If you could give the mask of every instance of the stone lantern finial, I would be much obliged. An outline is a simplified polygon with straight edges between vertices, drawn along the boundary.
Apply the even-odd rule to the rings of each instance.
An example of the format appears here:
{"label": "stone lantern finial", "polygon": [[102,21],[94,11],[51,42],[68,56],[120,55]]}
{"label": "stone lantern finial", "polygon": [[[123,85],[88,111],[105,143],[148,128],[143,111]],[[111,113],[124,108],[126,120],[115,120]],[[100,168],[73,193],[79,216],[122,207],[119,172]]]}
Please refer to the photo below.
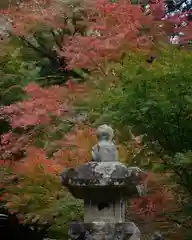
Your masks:
{"label": "stone lantern finial", "polygon": [[109,125],[105,124],[103,125],[102,125],[97,128],[97,132],[96,133],[99,140],[105,139],[111,141],[112,141],[114,136],[114,132],[113,130]]}
{"label": "stone lantern finial", "polygon": [[97,162],[117,162],[118,160],[118,154],[116,146],[113,141],[114,133],[113,129],[109,126],[105,124],[98,127],[96,134],[97,134],[98,142],[92,149],[92,161]]}

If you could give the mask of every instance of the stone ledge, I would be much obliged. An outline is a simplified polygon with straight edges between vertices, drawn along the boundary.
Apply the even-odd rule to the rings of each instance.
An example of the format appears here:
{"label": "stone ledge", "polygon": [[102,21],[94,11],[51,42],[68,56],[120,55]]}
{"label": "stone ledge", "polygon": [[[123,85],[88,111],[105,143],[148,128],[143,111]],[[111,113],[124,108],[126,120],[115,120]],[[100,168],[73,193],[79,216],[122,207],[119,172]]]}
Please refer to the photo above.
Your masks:
{"label": "stone ledge", "polygon": [[134,167],[127,167],[121,163],[117,162],[103,162],[99,163],[95,162],[88,162],[90,163],[83,164],[80,166],[76,168],[72,168],[66,169],[61,173],[61,181],[63,185],[68,186],[68,185],[73,186],[80,186],[84,187],[89,186],[96,187],[109,186],[119,186],[128,185],[132,183],[136,183],[136,185],[140,185],[139,184],[145,176],[144,172],[138,168]]}
{"label": "stone ledge", "polygon": [[86,199],[88,195],[90,199],[97,199],[97,195],[103,196],[103,198],[111,198],[115,199],[121,195],[130,197],[135,196],[142,195],[142,192],[140,190],[144,189],[142,186],[142,182],[146,175],[143,171],[136,167],[127,167],[119,162],[88,162],[90,163],[83,164],[76,168],[72,168],[66,169],[61,173],[61,180],[62,184],[68,188],[74,197],[79,198]]}
{"label": "stone ledge", "polygon": [[105,240],[111,240],[115,239],[124,240],[132,239],[136,240],[140,240],[140,232],[137,226],[132,222],[119,223],[101,222],[86,223],[80,222],[71,222],[69,225],[69,232],[68,232],[70,239],[75,240],[79,239],[86,240],[91,240],[95,239],[100,240],[100,239]]}

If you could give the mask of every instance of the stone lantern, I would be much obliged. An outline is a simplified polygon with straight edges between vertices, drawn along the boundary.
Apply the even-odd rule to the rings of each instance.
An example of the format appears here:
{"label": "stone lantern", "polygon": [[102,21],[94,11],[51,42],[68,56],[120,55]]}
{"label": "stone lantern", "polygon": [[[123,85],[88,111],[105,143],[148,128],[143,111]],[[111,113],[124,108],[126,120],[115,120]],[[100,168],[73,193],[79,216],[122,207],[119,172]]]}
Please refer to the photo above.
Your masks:
{"label": "stone lantern", "polygon": [[112,140],[113,138],[113,129],[107,125],[103,125],[98,128],[97,134],[99,142],[92,148],[92,160],[75,168],[66,169],[61,175],[61,181],[64,186],[68,188],[68,189],[75,198],[84,199],[84,222],[74,222],[69,225],[69,233],[70,239],[75,240],[87,239],[92,240],[104,240],[120,239],[140,240],[140,231],[133,222],[125,222],[125,200],[136,196],[143,195],[145,191],[142,182],[143,178],[145,175],[143,171],[136,167],[127,167],[118,161],[118,155],[116,147]]}

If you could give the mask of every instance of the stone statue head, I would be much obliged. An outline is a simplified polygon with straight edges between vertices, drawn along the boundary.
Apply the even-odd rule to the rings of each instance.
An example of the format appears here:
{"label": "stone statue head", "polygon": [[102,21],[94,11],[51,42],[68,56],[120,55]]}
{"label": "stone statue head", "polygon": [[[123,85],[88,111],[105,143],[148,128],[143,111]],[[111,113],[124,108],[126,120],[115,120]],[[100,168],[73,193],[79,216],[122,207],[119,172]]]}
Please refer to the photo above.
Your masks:
{"label": "stone statue head", "polygon": [[96,133],[97,135],[98,140],[105,140],[112,141],[112,140],[114,136],[114,132],[113,130],[109,125],[105,124],[100,126],[99,126]]}

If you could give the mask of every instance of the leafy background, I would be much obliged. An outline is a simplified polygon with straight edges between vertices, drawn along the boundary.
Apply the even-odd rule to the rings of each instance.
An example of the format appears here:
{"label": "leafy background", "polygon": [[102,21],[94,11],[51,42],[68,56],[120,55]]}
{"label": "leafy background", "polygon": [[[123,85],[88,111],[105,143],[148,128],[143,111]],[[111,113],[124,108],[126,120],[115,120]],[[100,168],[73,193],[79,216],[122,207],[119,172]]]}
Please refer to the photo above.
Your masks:
{"label": "leafy background", "polygon": [[[160,230],[167,239],[191,239],[192,193],[191,113],[192,91],[191,63],[192,59],[191,51],[187,43],[191,39],[190,22],[181,30],[185,33],[179,46],[169,46],[168,36],[182,29],[173,27],[178,21],[178,14],[169,21],[162,22],[162,2],[151,4],[151,14],[147,15],[137,4],[124,1],[113,2],[101,1],[80,3],[76,0],[72,3],[50,1],[47,6],[45,1],[37,3],[32,0],[30,13],[28,3],[21,5],[17,12],[12,5],[9,10],[0,12],[12,19],[14,28],[9,32],[9,37],[3,36],[1,41],[0,76],[0,127],[1,141],[0,150],[1,154],[0,167],[0,206],[7,208],[18,216],[20,221],[24,223],[50,224],[49,237],[60,239],[67,238],[67,225],[70,220],[83,220],[83,202],[73,198],[67,190],[60,185],[59,173],[65,168],[76,166],[90,160],[91,148],[96,141],[95,129],[99,124],[108,123],[115,129],[117,144],[121,161],[125,164],[142,167],[148,174],[147,182],[149,191],[147,196],[127,202],[126,218],[134,220],[141,229],[144,239],[149,239],[154,230]],[[159,28],[161,22],[164,28]]]}

